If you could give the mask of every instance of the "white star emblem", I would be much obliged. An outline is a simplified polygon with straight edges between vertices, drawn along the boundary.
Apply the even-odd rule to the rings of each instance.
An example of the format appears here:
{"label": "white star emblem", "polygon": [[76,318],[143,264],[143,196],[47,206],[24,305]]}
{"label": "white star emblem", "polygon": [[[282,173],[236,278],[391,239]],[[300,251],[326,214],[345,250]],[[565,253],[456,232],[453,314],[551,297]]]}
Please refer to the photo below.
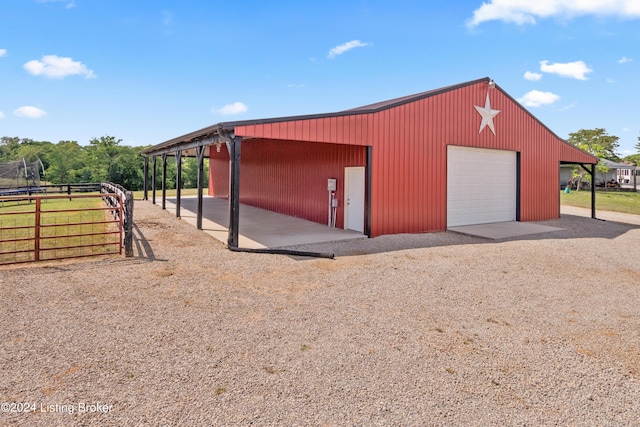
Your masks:
{"label": "white star emblem", "polygon": [[500,113],[500,110],[492,110],[490,104],[489,95],[487,92],[486,99],[484,107],[474,106],[478,113],[481,115],[482,119],[479,131],[480,134],[484,128],[488,126],[495,136],[496,132],[494,126],[493,119],[496,115]]}

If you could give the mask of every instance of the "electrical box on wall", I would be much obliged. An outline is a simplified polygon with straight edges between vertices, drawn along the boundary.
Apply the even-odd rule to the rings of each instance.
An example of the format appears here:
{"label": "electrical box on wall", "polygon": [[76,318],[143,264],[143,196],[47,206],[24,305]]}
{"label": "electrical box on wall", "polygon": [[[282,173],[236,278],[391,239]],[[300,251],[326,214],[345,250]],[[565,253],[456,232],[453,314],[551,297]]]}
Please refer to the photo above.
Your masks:
{"label": "electrical box on wall", "polygon": [[337,191],[337,180],[335,179],[328,179],[328,183],[327,185],[328,191]]}

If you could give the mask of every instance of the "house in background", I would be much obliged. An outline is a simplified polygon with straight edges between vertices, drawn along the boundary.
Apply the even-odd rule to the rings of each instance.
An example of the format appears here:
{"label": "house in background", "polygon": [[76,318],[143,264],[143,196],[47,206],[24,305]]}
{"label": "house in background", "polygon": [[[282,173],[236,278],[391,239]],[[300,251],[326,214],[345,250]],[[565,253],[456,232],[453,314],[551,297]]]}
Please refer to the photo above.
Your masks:
{"label": "house in background", "polygon": [[[608,170],[604,173],[596,168],[596,178],[595,182],[597,187],[614,186],[637,189],[639,179],[636,177],[640,176],[640,168],[632,164],[614,162],[610,160],[599,158],[599,163],[607,166]],[[575,165],[561,165],[560,178],[560,185],[563,189],[569,180],[575,181],[572,174]],[[589,186],[585,184],[585,189]],[[634,175],[636,178],[634,181]]]}
{"label": "house in background", "polygon": [[640,167],[632,164],[624,163],[619,163],[615,165],[616,169],[616,180],[624,187],[632,187],[637,190],[637,187],[640,175]]}
{"label": "house in background", "polygon": [[581,164],[593,172],[597,158],[571,145],[556,135],[489,78],[468,82],[334,113],[219,123],[166,141],[142,151],[149,161],[161,156],[164,162],[167,155],[209,157],[209,196],[229,199],[230,209],[229,245],[237,244],[237,211],[241,203],[324,224],[331,223],[330,214],[336,227],[355,230],[372,237],[387,234],[441,231],[453,226],[508,221],[539,221],[560,218],[559,180],[561,164]]}

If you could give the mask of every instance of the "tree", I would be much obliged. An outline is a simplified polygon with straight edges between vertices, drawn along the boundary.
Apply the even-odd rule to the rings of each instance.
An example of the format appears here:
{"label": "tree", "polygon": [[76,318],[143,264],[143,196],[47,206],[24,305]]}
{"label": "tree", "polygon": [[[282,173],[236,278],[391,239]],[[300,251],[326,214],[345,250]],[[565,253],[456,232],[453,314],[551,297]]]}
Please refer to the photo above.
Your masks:
{"label": "tree", "polygon": [[17,160],[17,152],[20,147],[20,137],[7,137],[5,136],[0,139],[0,161],[5,162],[13,161]]}
{"label": "tree", "polygon": [[638,151],[636,152],[640,153],[640,136],[638,136],[638,143],[633,147]]}
{"label": "tree", "polygon": [[[619,146],[619,137],[607,134],[606,130],[601,128],[587,130],[583,129],[569,134],[568,142],[577,147],[599,158],[607,159],[619,163],[620,159],[616,151]],[[590,181],[591,179],[581,167],[576,166],[573,170],[573,177],[577,180],[578,190],[582,181]],[[608,166],[600,162],[596,167],[596,171],[602,172],[604,177],[609,170]]]}
{"label": "tree", "polygon": [[634,154],[627,156],[623,158],[623,161],[628,163],[632,163],[636,165],[640,165],[640,153],[638,154]]}
{"label": "tree", "polygon": [[129,190],[138,190],[142,188],[144,176],[143,172],[144,160],[139,154],[137,148],[129,147],[119,147],[118,153],[111,164],[108,171],[107,180],[121,185]]}
{"label": "tree", "polygon": [[30,163],[39,160],[41,161],[45,169],[49,167],[49,156],[54,146],[50,141],[36,141],[29,139],[22,139],[19,147],[16,153],[17,159],[15,160],[24,158],[26,162]]}
{"label": "tree", "polygon": [[[197,159],[193,158],[183,158],[182,172],[183,188],[197,188],[197,182],[198,164]],[[208,181],[206,178],[206,171],[208,171],[208,159],[204,159],[203,167],[205,174],[205,178],[203,184],[203,188],[208,187]]]}
{"label": "tree", "polygon": [[81,178],[83,174],[82,170],[86,163],[87,155],[81,146],[75,141],[60,141],[52,150],[49,155],[50,166],[46,171],[46,176],[47,180],[55,184],[73,183],[82,182]]}
{"label": "tree", "polygon": [[131,190],[137,190],[143,187],[143,159],[138,153],[139,149],[134,147],[122,146],[120,144],[122,140],[108,135],[99,138],[95,138],[90,141],[90,145],[87,147],[88,157],[87,167],[84,172],[83,179],[86,182],[100,182],[107,181],[122,185],[124,187]]}
{"label": "tree", "polygon": [[619,146],[619,137],[610,135],[609,136],[604,128],[597,128],[596,129],[588,130],[582,129],[574,133],[570,133],[568,141],[572,144],[600,158],[604,158],[615,162],[619,162],[620,158],[616,151]]}
{"label": "tree", "polygon": [[119,144],[123,141],[112,136],[105,135],[105,136],[98,138],[93,138],[89,143],[90,145],[86,148],[89,155],[89,162],[91,178],[91,181],[96,182],[108,181],[110,171],[115,160],[119,153]]}

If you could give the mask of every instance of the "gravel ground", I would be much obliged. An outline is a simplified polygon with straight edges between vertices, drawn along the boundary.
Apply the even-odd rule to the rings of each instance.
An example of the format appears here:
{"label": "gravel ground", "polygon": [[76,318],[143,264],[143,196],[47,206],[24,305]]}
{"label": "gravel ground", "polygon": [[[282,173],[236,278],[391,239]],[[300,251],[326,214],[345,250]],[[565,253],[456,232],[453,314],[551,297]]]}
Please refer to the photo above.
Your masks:
{"label": "gravel ground", "polygon": [[136,201],[136,259],[109,258],[0,269],[0,368],[0,402],[14,403],[0,413],[0,425],[15,426],[171,426],[175,425],[396,426],[501,426],[510,425],[640,426],[640,226],[571,216],[543,223],[566,229],[560,232],[495,241],[447,233],[392,236],[297,248],[336,252],[334,260],[230,252],[215,240],[147,202]]}

